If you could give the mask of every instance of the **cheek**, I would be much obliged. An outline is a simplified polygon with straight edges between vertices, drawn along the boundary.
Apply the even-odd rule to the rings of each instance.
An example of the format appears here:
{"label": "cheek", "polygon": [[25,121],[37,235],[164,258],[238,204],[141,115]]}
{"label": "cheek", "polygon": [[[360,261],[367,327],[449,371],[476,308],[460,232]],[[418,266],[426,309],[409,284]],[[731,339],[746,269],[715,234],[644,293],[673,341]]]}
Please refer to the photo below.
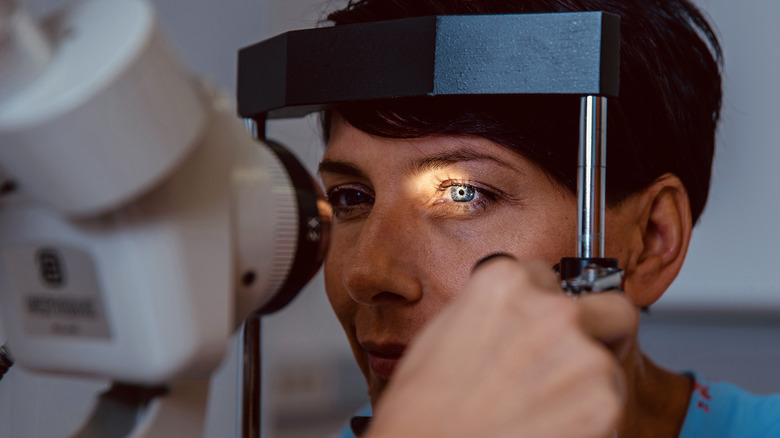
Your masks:
{"label": "cheek", "polygon": [[342,286],[341,277],[338,273],[342,270],[336,267],[326,259],[324,266],[324,279],[326,294],[333,310],[335,314],[343,326],[347,328],[350,316],[354,313],[354,307],[356,304]]}
{"label": "cheek", "polygon": [[324,282],[326,294],[333,310],[335,314],[345,329],[350,325],[350,320],[357,304],[349,295],[344,286],[342,275],[347,256],[345,249],[344,239],[335,233],[331,235],[330,244],[323,265]]}
{"label": "cheek", "polygon": [[488,220],[483,221],[477,226],[456,225],[444,227],[441,231],[450,235],[459,242],[457,246],[462,254],[471,257],[461,261],[458,270],[468,275],[476,262],[488,255],[498,253],[507,253],[521,259],[531,259],[544,261],[551,266],[559,262],[561,257],[570,257],[576,254],[576,216],[567,214],[566,210],[549,211],[541,210],[534,215],[527,211],[521,213],[513,211],[492,217]]}
{"label": "cheek", "polygon": [[530,219],[527,228],[519,240],[518,245],[532,258],[544,261],[551,266],[558,263],[562,257],[575,257],[577,250],[577,226],[576,203],[573,199],[569,198],[541,205],[529,214]]}
{"label": "cheek", "polygon": [[[511,254],[518,258],[540,260],[552,266],[560,261],[561,257],[574,256],[576,249],[576,213],[573,200],[561,203],[549,203],[517,208],[503,208],[474,220],[457,221],[409,220],[404,227],[404,232],[416,236],[413,240],[405,240],[401,248],[391,248],[389,243],[382,245],[382,250],[403,254],[403,260],[393,259],[400,264],[394,267],[393,275],[397,278],[413,277],[413,281],[404,284],[414,284],[423,289],[421,298],[404,316],[405,328],[420,327],[456,295],[468,279],[475,264],[484,257],[500,252]],[[365,313],[347,291],[344,282],[345,265],[357,262],[351,259],[360,234],[360,228],[342,225],[334,228],[324,267],[326,291],[334,312],[348,333],[355,328],[358,316],[365,317]],[[390,242],[404,240],[393,238]]]}

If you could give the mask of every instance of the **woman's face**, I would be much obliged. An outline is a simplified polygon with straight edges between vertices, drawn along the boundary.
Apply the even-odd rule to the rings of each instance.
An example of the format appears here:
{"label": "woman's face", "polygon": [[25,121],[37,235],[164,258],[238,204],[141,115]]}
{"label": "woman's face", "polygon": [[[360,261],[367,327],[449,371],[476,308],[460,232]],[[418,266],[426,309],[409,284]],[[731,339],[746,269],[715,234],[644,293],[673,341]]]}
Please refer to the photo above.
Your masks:
{"label": "woman's face", "polygon": [[357,361],[367,381],[372,403],[377,402],[405,348],[429,319],[436,314],[458,293],[477,261],[490,254],[509,253],[516,257],[542,260],[553,266],[562,256],[572,256],[576,248],[576,199],[557,185],[542,171],[526,159],[506,148],[480,137],[433,136],[416,139],[390,139],[371,136],[334,117],[331,139],[320,167],[323,183],[334,213],[329,251],[325,263],[325,285],[330,302],[346,333]]}

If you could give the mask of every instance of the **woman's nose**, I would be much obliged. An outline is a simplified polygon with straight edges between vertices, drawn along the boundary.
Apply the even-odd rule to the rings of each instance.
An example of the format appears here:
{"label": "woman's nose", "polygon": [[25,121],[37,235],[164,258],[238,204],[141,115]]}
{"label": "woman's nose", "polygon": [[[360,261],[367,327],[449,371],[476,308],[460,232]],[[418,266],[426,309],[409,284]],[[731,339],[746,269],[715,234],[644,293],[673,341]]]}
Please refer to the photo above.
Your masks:
{"label": "woman's nose", "polygon": [[419,273],[430,261],[428,256],[431,249],[426,242],[426,233],[421,230],[422,220],[415,220],[414,213],[375,205],[363,224],[343,271],[343,284],[353,300],[361,304],[374,305],[415,302],[422,297],[423,285]]}

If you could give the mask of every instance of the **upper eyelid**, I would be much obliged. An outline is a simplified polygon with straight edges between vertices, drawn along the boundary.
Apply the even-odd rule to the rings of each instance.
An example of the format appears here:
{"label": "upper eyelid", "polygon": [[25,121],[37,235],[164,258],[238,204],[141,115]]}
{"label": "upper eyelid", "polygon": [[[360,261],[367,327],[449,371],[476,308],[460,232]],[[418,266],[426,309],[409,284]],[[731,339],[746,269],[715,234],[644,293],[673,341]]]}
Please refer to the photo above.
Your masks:
{"label": "upper eyelid", "polygon": [[438,192],[446,192],[454,187],[468,187],[473,189],[477,192],[484,194],[488,192],[488,191],[479,186],[471,184],[452,182],[453,183],[442,184],[437,187]]}
{"label": "upper eyelid", "polygon": [[374,193],[372,188],[365,184],[353,182],[346,183],[334,184],[331,188],[325,188],[326,194],[340,190],[351,189],[355,189],[364,191],[371,194],[373,196]]}
{"label": "upper eyelid", "polygon": [[479,187],[483,185],[476,182],[477,181],[466,179],[449,178],[447,179],[439,180],[438,184],[441,187],[448,186],[446,187],[461,185]]}
{"label": "upper eyelid", "polygon": [[[373,199],[375,195],[372,189],[362,184],[358,183],[347,183],[343,184],[338,184],[330,188],[326,188],[325,193],[325,200],[334,208],[338,207],[334,204],[333,196],[345,190],[354,190],[364,192],[368,197]],[[348,209],[353,207],[339,207],[341,209]]]}
{"label": "upper eyelid", "polygon": [[437,187],[438,190],[444,190],[451,187],[456,186],[466,186],[471,187],[483,193],[494,193],[499,192],[499,190],[472,180],[447,179],[447,180],[440,181]]}

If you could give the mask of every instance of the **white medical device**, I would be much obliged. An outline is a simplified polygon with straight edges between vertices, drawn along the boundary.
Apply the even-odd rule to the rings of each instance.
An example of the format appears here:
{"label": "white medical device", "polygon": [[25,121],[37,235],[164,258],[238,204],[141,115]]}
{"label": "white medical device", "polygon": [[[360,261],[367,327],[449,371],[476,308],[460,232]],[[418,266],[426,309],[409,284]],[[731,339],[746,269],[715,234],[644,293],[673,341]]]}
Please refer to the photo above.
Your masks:
{"label": "white medical device", "polygon": [[[231,334],[256,310],[272,311],[284,305],[316,273],[325,251],[329,213],[318,194],[316,182],[279,146],[253,141],[236,115],[232,102],[187,74],[157,28],[153,8],[143,0],[85,0],[72,3],[40,24],[33,21],[18,0],[1,0],[0,9],[0,318],[13,360],[28,369],[62,374],[95,376],[144,388],[207,377],[221,361]],[[148,431],[139,436],[164,436]]]}
{"label": "white medical device", "polygon": [[[142,0],[80,0],[37,27],[15,0],[0,0],[0,314],[12,356],[22,365],[35,370],[99,376],[119,382],[102,399],[91,421],[77,433],[76,438],[100,435],[100,417],[122,418],[109,426],[110,436],[157,437],[198,435],[181,428],[198,422],[198,411],[185,419],[181,410],[193,399],[204,399],[203,388],[186,382],[208,376],[222,357],[229,335],[251,314],[271,312],[285,305],[318,269],[327,243],[328,210],[308,173],[280,145],[252,140],[233,114],[232,104],[185,73],[155,26],[153,10]],[[609,289],[619,283],[619,269],[603,256],[604,162],[607,96],[617,96],[619,69],[619,17],[597,12],[424,17],[290,32],[243,49],[239,52],[238,113],[254,122],[254,136],[263,139],[266,119],[300,116],[349,101],[418,96],[499,94],[569,94],[581,96],[580,208],[578,257],[561,261],[565,289],[575,293]],[[243,377],[255,394],[245,395],[244,429],[257,429],[257,360],[249,360]],[[129,404],[150,410],[137,429],[134,411],[115,407]],[[244,341],[257,346],[257,318],[252,318]]]}

